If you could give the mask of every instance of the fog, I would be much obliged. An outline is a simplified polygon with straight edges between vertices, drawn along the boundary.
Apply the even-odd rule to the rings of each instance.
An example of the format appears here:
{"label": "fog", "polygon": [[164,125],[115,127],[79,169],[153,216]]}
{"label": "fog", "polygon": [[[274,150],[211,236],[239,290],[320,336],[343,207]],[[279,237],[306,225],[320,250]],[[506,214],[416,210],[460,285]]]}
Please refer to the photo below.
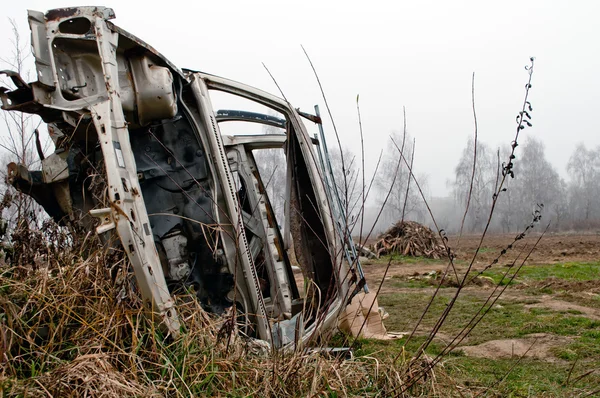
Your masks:
{"label": "fog", "polygon": [[[454,172],[463,150],[474,131],[471,91],[471,78],[475,72],[475,101],[480,140],[494,150],[499,147],[508,148],[516,130],[515,118],[522,105],[528,75],[524,68],[532,55],[536,60],[530,96],[533,126],[522,133],[544,142],[547,158],[561,177],[567,178],[567,164],[578,143],[591,150],[600,144],[600,119],[596,114],[600,106],[600,56],[598,49],[600,3],[593,1],[508,1],[493,3],[477,1],[363,2],[354,5],[343,2],[293,2],[253,1],[206,2],[106,1],[102,5],[112,7],[116,14],[115,23],[152,45],[179,67],[198,70],[234,79],[279,95],[279,91],[263,66],[267,65],[289,102],[310,113],[316,103],[325,108],[316,80],[301,47],[305,47],[317,70],[344,146],[357,154],[361,153],[356,103],[359,94],[365,145],[367,174],[372,173],[380,151],[390,148],[390,133],[403,130],[402,108],[406,107],[408,132],[416,139],[415,172],[426,177],[428,195],[432,198],[450,196]],[[26,8],[42,11],[67,5],[63,1],[24,1],[3,4],[0,28],[0,55],[10,55],[12,34],[8,18],[15,20],[24,39],[29,37]],[[330,121],[326,120],[325,129],[331,142],[333,130]]]}

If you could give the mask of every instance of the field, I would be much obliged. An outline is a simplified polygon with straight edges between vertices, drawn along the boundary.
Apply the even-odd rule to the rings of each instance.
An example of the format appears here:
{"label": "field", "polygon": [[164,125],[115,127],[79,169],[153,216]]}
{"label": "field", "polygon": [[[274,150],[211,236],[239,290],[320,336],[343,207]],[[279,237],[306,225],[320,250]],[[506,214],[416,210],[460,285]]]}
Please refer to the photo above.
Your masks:
{"label": "field", "polygon": [[[299,352],[287,355],[270,355],[262,347],[236,335],[225,320],[207,315],[190,295],[177,296],[177,304],[187,332],[169,341],[146,315],[127,272],[118,273],[116,282],[106,265],[115,261],[98,241],[88,241],[81,251],[57,247],[48,253],[52,267],[6,267],[0,275],[0,396],[270,396],[393,396],[470,397],[478,396],[549,397],[600,397],[600,282],[600,237],[595,235],[545,236],[513,279],[515,257],[523,259],[538,237],[519,240],[506,254],[498,256],[513,241],[513,236],[494,236],[484,242],[470,275],[480,274],[464,287],[449,316],[418,362],[410,358],[420,347],[457,290],[456,276],[463,276],[478,246],[477,238],[450,239],[450,245],[456,248],[456,269],[442,285],[430,308],[416,327],[446,268],[445,261],[403,257],[390,257],[363,262],[371,290],[377,291],[389,263],[389,268],[380,292],[379,303],[390,315],[385,321],[388,331],[404,334],[400,339],[382,341],[362,339],[353,344],[355,360],[344,361],[314,352]],[[482,307],[488,312],[462,342],[453,341]],[[442,356],[432,372],[426,371],[431,359],[444,352],[450,344],[458,347]],[[344,336],[338,333],[328,345],[349,346]],[[505,289],[499,299],[484,304],[495,291]],[[425,375],[404,391],[406,381],[415,381],[415,375]]]}
{"label": "field", "polygon": [[[538,238],[534,235],[518,241],[503,255],[499,254],[514,241],[514,235],[497,235],[486,238],[473,265],[472,274],[478,276],[463,289],[452,311],[426,352],[429,357],[434,357],[447,347],[480,308],[489,308],[487,313],[466,338],[442,360],[440,370],[458,382],[450,394],[459,396],[486,392],[489,396],[540,397],[600,396],[600,235],[550,235],[543,237],[515,277],[513,263],[519,266]],[[439,283],[441,274],[447,266],[447,261],[402,257],[393,257],[379,296],[379,304],[390,314],[385,323],[388,331],[411,334]],[[362,340],[357,354],[396,355],[404,348],[413,353],[423,341],[456,291],[456,276],[461,278],[472,259],[479,242],[479,237],[462,237],[459,243],[457,238],[449,238],[450,247],[456,247],[456,275],[452,270],[408,345],[406,336],[394,341]],[[364,267],[371,289],[378,288],[391,257],[376,260],[365,261]],[[497,285],[505,290],[497,300],[484,304]],[[487,268],[497,258],[497,264]]]}

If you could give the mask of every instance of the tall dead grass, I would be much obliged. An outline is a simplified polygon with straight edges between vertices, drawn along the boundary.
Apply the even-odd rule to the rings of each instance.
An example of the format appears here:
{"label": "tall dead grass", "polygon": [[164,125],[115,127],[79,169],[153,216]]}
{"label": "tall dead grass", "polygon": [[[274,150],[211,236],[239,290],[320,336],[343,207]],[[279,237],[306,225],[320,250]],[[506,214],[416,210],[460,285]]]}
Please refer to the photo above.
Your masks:
{"label": "tall dead grass", "polygon": [[[40,231],[27,231],[30,245],[16,239],[12,265],[4,261],[0,268],[0,389],[2,396],[105,397],[144,396],[261,396],[270,397],[293,396],[387,396],[402,389],[413,370],[407,361],[393,366],[391,360],[361,357],[343,361],[309,350],[287,353],[272,351],[267,345],[233,332],[224,321],[205,312],[191,293],[174,297],[185,329],[178,339],[165,337],[145,311],[126,258],[120,250],[103,243],[93,234],[72,236],[54,225]],[[436,395],[436,378],[430,377],[412,387],[405,395]]]}

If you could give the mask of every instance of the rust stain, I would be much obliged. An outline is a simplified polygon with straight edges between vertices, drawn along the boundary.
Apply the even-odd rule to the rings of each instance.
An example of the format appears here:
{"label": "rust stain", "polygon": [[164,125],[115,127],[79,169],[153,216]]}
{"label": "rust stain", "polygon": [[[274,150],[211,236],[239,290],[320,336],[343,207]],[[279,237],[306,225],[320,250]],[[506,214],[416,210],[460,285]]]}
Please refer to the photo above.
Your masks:
{"label": "rust stain", "polygon": [[128,216],[117,203],[110,201],[109,205],[112,208],[119,214],[123,216],[129,221],[130,221],[129,217]]}
{"label": "rust stain", "polygon": [[46,20],[51,21],[66,18],[77,15],[80,13],[78,8],[57,8],[59,9],[54,9],[49,11],[46,15]]}

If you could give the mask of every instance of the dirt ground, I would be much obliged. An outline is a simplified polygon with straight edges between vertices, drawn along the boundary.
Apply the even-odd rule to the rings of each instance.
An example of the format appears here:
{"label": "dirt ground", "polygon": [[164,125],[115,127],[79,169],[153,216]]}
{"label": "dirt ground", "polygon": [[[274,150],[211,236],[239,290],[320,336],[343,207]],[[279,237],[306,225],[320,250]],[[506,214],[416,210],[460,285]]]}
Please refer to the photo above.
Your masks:
{"label": "dirt ground", "polygon": [[[568,261],[597,261],[600,257],[600,232],[595,234],[562,234],[558,235],[548,234],[543,236],[529,257],[528,263],[532,264],[541,263],[547,264]],[[478,263],[493,260],[501,251],[514,241],[516,235],[488,235],[483,241],[481,247],[482,249],[478,256]],[[463,236],[460,240],[456,237],[450,237],[449,242],[450,247],[454,248],[458,259],[466,260],[472,258],[481,238],[477,236]],[[513,251],[523,249],[524,254],[528,253],[539,238],[540,234],[534,234],[515,242]]]}
{"label": "dirt ground", "polygon": [[519,339],[509,339],[491,340],[475,346],[464,346],[460,349],[468,356],[488,358],[513,358],[524,357],[544,360],[552,362],[556,360],[552,354],[552,349],[557,346],[569,343],[572,339],[568,337],[558,336],[542,333],[535,333]]}
{"label": "dirt ground", "polygon": [[[567,262],[600,261],[600,234],[574,234],[572,235],[546,235],[538,242],[540,236],[532,235],[515,242],[515,235],[488,235],[482,242],[478,253],[473,263],[473,270],[478,271],[486,267],[497,258],[499,266],[512,264],[515,258],[520,259],[527,257],[526,265],[541,264],[550,264]],[[463,236],[462,238],[454,237],[449,237],[449,246],[453,251],[456,257],[455,267],[458,271],[465,270],[472,260],[479,245],[481,237],[475,236]],[[410,275],[427,271],[439,271],[446,269],[446,264],[442,262],[399,262],[395,261],[388,271],[387,277]],[[364,260],[367,280],[381,280],[387,264],[378,261]],[[512,243],[512,248],[507,250],[507,254],[501,255],[501,251],[508,248]]]}
{"label": "dirt ground", "polygon": [[[530,236],[515,242],[515,235],[490,235],[480,244],[480,236],[449,237],[449,244],[456,256],[456,269],[459,274],[464,272],[473,261],[472,271],[481,271],[487,268],[494,260],[498,259],[495,269],[505,269],[517,259],[517,265],[528,255],[525,265],[543,265],[574,262],[596,262],[600,260],[600,234],[574,234],[570,235],[546,235],[538,242],[539,235]],[[563,279],[534,281],[528,284],[511,286],[505,291],[501,302],[527,302],[526,310],[539,309],[550,311],[575,313],[593,320],[600,320],[600,309],[586,302],[577,302],[577,297],[600,296],[600,281],[567,281]],[[491,340],[472,346],[465,344],[462,348],[465,355],[486,358],[503,358],[521,355],[550,362],[558,360],[552,355],[553,348],[567,344],[570,338],[546,334],[534,334],[518,338],[510,338],[502,340]],[[380,295],[399,293],[415,292],[415,287],[396,287],[394,281],[410,281],[428,274],[444,272],[448,262],[406,259],[394,260],[387,271]],[[387,262],[380,260],[363,260],[363,266],[370,288],[376,289],[383,277],[387,267]],[[471,294],[484,296],[488,294],[495,285],[489,277],[489,284],[485,278],[481,283],[470,285],[464,289]],[[564,295],[550,294],[533,294],[527,289],[533,286],[541,291],[547,287],[560,287],[560,291],[571,295],[571,299],[565,299]],[[417,289],[423,293],[432,294],[435,288],[425,286]],[[473,257],[479,245],[480,249],[474,262]],[[390,318],[395,315],[390,310]],[[506,254],[500,254],[506,249]]]}

